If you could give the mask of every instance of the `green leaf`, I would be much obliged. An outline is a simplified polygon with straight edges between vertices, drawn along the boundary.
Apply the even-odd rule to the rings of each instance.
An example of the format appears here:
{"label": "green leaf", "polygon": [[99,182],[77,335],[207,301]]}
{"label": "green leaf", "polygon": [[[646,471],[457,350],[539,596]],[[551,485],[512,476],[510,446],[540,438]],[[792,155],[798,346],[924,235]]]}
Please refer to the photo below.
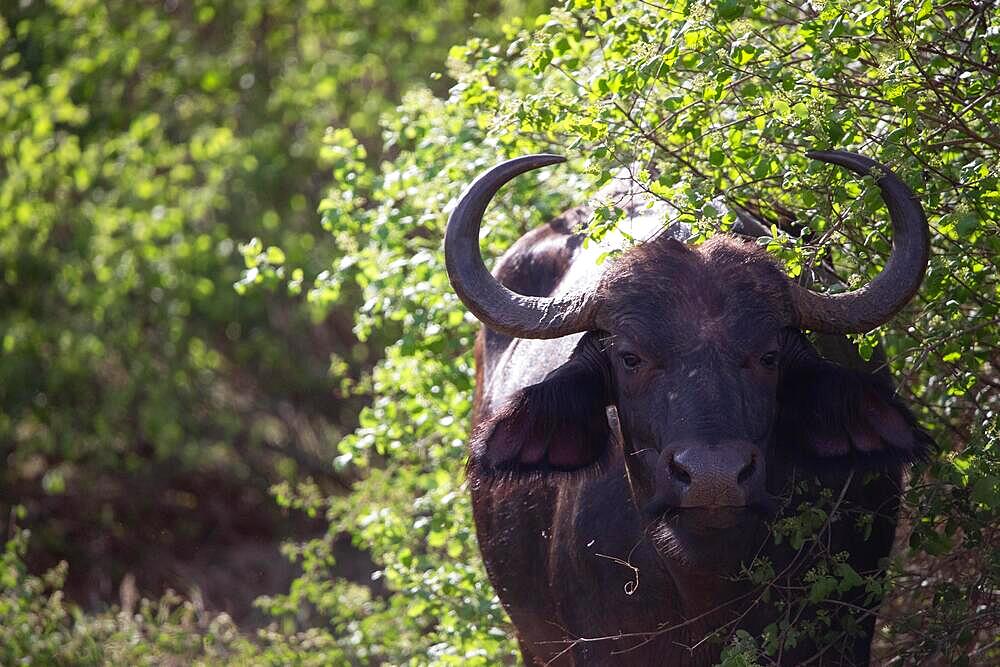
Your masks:
{"label": "green leaf", "polygon": [[717,15],[721,20],[728,21],[734,20],[742,16],[745,10],[745,4],[740,0],[719,0],[716,4]]}

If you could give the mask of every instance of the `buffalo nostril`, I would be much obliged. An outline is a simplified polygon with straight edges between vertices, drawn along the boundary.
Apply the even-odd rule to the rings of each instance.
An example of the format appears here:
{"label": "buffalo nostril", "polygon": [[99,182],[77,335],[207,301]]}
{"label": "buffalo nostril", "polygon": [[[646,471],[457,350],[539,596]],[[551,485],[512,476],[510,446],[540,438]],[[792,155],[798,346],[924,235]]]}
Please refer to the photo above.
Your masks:
{"label": "buffalo nostril", "polygon": [[738,475],[737,480],[738,484],[744,484],[752,478],[756,470],[756,458],[754,455],[751,459],[750,463],[743,468]]}
{"label": "buffalo nostril", "polygon": [[692,480],[689,472],[672,457],[668,463],[668,469],[670,476],[677,480],[684,485],[690,485]]}

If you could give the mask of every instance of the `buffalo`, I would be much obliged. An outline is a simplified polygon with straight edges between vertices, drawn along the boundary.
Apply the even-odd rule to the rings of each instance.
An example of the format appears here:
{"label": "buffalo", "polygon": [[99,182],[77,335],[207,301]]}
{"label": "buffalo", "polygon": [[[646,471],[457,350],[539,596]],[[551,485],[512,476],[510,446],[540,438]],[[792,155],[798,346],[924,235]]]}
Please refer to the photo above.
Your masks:
{"label": "buffalo", "polygon": [[[917,292],[928,264],[929,236],[926,216],[911,190],[886,167],[859,155],[833,150],[808,155],[874,178],[888,209],[893,231],[891,257],[876,278],[859,289],[833,294],[818,293],[789,279],[759,244],[720,233],[701,245],[685,244],[669,233],[657,233],[602,262],[594,261],[600,247],[582,243],[581,228],[589,212],[577,208],[526,234],[502,257],[491,275],[481,256],[478,234],[486,207],[501,186],[523,172],[563,161],[556,155],[530,155],[505,162],[483,173],[463,194],[449,220],[444,247],[449,278],[460,300],[485,326],[476,341],[477,370],[468,469],[478,539],[488,575],[513,624],[525,664],[585,665],[712,664],[734,638],[766,632],[779,638],[768,652],[777,664],[867,664],[881,592],[862,577],[878,582],[893,542],[904,468],[927,455],[932,442],[896,394],[890,378],[864,367],[842,334],[867,332],[891,319]],[[777,521],[822,498],[831,506],[819,516],[815,540],[775,539]],[[844,575],[811,605],[796,605],[823,573],[818,546],[827,564]]]}

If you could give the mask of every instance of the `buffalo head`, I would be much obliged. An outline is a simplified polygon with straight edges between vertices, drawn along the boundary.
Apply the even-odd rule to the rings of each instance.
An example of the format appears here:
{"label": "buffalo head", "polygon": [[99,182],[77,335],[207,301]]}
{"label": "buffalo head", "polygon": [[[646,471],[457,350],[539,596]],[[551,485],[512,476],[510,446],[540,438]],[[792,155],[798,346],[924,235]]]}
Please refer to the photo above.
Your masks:
{"label": "buffalo head", "polygon": [[819,356],[801,330],[841,334],[868,331],[889,320],[912,298],[922,280],[928,257],[928,229],[925,215],[908,187],[888,170],[869,159],[844,152],[816,152],[811,157],[875,176],[893,221],[893,252],[883,271],[865,287],[835,295],[818,294],[791,281],[760,246],[721,235],[696,248],[663,235],[627,250],[604,268],[588,288],[563,284],[549,297],[526,296],[509,291],[488,272],[481,257],[478,240],[481,220],[488,202],[503,184],[524,171],[562,161],[558,156],[538,155],[511,160],[486,172],[469,187],[451,216],[446,235],[446,263],[452,283],[461,300],[488,327],[517,338],[555,338],[584,332],[568,362],[549,374],[544,381],[524,388],[479,427],[473,441],[469,470],[477,480],[548,476],[597,468],[616,451],[623,451],[633,500],[663,551],[679,546],[683,552],[725,549],[729,539],[763,512],[792,466],[887,466],[918,458],[929,441],[891,390],[869,375],[838,366]]}

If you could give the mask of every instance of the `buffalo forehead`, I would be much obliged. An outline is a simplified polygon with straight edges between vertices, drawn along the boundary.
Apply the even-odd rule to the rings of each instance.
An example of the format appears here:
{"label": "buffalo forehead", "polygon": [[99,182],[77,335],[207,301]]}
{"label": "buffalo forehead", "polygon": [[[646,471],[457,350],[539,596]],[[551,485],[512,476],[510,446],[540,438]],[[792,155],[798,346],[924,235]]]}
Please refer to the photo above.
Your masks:
{"label": "buffalo forehead", "polygon": [[750,351],[769,345],[770,340],[785,323],[782,310],[767,293],[745,286],[727,294],[717,286],[704,287],[676,286],[668,290],[647,292],[645,297],[635,294],[631,298],[618,301],[614,310],[615,334],[623,335],[649,354],[667,354],[672,356],[711,346],[735,353]]}
{"label": "buffalo forehead", "polygon": [[631,251],[607,273],[604,287],[611,318],[620,333],[627,335],[638,344],[646,344],[688,347],[712,342],[750,348],[763,343],[755,338],[769,336],[792,319],[786,278],[762,249],[730,239],[714,240],[696,249],[669,239],[657,239]]}

